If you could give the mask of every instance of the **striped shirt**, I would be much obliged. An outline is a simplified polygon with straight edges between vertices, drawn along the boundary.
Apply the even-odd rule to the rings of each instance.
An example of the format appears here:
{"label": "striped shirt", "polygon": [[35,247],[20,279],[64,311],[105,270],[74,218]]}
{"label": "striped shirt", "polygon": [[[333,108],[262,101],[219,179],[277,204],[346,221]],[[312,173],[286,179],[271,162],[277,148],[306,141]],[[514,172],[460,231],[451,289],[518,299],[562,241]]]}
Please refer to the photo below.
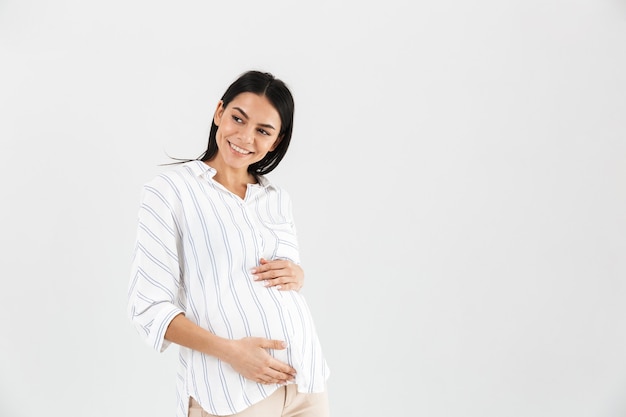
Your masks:
{"label": "striped shirt", "polygon": [[[182,312],[195,323],[221,337],[235,339],[253,336],[287,341],[288,349],[269,351],[273,356],[297,369],[296,383],[300,392],[311,393],[324,391],[329,371],[321,349],[310,312],[301,293],[265,287],[259,282],[254,281],[250,270],[259,264],[260,258],[300,261],[290,199],[285,191],[260,176],[258,184],[249,184],[243,200],[212,179],[217,171],[200,161],[192,161],[177,166],[146,183],[143,188],[138,217],[137,239],[132,263],[128,307],[131,319],[141,336],[156,350],[162,352],[171,343],[163,338],[171,319]],[[280,386],[260,384],[244,378],[228,364],[214,357],[180,346],[177,388],[177,417],[187,417],[189,397],[193,396],[207,412],[219,415],[234,414],[267,397]]]}

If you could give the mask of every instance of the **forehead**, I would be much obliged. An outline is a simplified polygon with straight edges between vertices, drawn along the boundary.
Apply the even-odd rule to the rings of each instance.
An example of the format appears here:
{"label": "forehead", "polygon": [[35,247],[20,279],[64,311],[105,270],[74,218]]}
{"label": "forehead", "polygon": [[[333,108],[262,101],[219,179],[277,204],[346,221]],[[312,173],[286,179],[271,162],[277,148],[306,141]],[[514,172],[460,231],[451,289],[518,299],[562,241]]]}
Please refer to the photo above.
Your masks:
{"label": "forehead", "polygon": [[236,108],[241,109],[252,121],[260,123],[269,123],[280,126],[280,116],[277,110],[267,98],[267,97],[248,92],[238,94],[226,107],[232,111]]}

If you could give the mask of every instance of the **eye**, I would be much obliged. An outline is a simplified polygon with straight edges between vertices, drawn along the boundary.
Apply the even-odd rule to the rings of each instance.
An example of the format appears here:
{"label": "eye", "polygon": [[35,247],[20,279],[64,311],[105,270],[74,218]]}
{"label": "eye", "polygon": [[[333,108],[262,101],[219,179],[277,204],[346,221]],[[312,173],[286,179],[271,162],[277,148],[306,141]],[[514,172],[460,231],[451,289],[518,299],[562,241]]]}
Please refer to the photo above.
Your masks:
{"label": "eye", "polygon": [[241,123],[244,121],[241,118],[235,115],[233,115],[232,118],[236,123]]}
{"label": "eye", "polygon": [[263,135],[269,136],[270,134],[270,133],[263,129],[258,129],[258,132],[262,134]]}

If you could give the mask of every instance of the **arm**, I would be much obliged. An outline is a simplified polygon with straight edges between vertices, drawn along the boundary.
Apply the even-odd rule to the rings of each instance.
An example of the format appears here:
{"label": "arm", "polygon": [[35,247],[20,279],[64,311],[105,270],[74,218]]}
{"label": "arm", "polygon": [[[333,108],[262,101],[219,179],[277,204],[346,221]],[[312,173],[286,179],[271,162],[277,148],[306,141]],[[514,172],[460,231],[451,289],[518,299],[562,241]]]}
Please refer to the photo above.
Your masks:
{"label": "arm", "polygon": [[161,184],[153,182],[143,187],[138,217],[138,224],[134,252],[131,269],[131,277],[128,294],[128,315],[141,337],[154,349],[160,352],[164,351],[170,343],[164,339],[167,327],[173,318],[184,311],[184,306],[179,297],[181,283],[179,258],[181,254],[177,245],[179,233],[174,208],[170,205],[169,190]]}
{"label": "arm", "polygon": [[235,370],[246,378],[256,382],[267,384],[283,384],[294,380],[296,371],[292,367],[277,360],[270,355],[266,349],[285,349],[286,345],[283,341],[251,337],[236,340],[232,340],[220,337],[193,323],[182,314],[179,314],[171,321],[165,334],[165,338],[169,341],[215,357],[231,365]]}

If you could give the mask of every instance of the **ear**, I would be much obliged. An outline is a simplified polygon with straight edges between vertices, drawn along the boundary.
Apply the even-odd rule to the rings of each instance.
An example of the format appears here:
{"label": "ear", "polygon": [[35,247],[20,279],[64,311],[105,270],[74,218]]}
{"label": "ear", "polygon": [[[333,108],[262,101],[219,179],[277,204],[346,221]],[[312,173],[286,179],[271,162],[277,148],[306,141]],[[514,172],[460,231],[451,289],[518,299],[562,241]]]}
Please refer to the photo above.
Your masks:
{"label": "ear", "polygon": [[275,141],[271,147],[269,151],[274,151],[278,145],[279,145],[283,138],[283,135],[280,135]]}
{"label": "ear", "polygon": [[220,100],[216,108],[214,115],[214,125],[219,126],[223,115],[224,113],[225,108],[222,100]]}

